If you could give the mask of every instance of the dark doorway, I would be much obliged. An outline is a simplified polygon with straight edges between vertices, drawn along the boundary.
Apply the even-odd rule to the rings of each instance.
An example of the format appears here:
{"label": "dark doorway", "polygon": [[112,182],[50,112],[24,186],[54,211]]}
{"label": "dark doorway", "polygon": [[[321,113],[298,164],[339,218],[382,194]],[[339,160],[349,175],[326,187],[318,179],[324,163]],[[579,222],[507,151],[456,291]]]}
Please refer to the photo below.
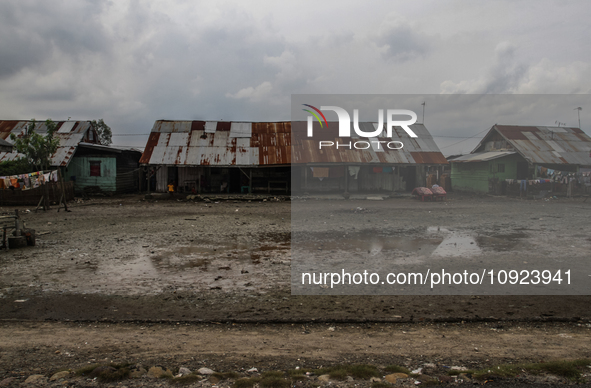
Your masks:
{"label": "dark doorway", "polygon": [[177,191],[178,179],[178,174],[177,167],[168,167],[168,182],[173,182],[175,186],[175,191]]}
{"label": "dark doorway", "polygon": [[404,179],[406,182],[406,191],[412,191],[416,186],[416,166],[409,166],[404,168],[403,169],[403,175]]}
{"label": "dark doorway", "polygon": [[522,180],[528,178],[528,163],[526,162],[518,162],[517,165],[517,174],[516,179]]}

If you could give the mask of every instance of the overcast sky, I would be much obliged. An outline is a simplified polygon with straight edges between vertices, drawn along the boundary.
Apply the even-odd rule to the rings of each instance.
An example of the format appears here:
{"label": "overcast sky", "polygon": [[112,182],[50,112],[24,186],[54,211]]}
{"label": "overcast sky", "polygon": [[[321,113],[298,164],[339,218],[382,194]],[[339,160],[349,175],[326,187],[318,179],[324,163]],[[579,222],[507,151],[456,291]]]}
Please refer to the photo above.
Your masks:
{"label": "overcast sky", "polygon": [[[450,93],[589,94],[591,90],[591,52],[589,48],[591,7],[588,1],[357,1],[211,1],[67,0],[1,0],[0,5],[0,119],[104,119],[116,134],[148,134],[157,119],[184,119],[261,121],[290,120],[290,95],[319,93],[430,94]],[[548,117],[534,119],[536,125],[553,125],[555,121],[578,127],[575,106],[581,106],[582,129],[591,134],[591,109],[589,96],[584,96]],[[471,136],[496,123],[484,122],[474,127],[453,130],[439,126],[427,107],[426,125],[433,134]],[[458,138],[435,138],[446,154],[469,151],[477,141],[469,140],[456,145]],[[148,136],[114,136],[114,144],[143,147]],[[405,107],[420,111],[420,107]]]}

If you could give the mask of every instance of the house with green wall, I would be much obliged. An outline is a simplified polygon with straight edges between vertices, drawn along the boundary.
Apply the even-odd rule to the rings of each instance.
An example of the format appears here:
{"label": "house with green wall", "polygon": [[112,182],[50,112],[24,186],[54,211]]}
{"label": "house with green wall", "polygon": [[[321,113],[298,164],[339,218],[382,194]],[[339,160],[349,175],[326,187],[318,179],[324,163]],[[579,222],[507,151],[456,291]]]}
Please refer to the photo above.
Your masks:
{"label": "house with green wall", "polygon": [[122,193],[138,191],[139,185],[139,160],[141,156],[141,151],[130,149],[124,149],[88,143],[79,143],[74,156],[68,166],[61,169],[66,181],[74,181],[74,191],[80,193],[87,192]]}
{"label": "house with green wall", "polygon": [[[65,181],[72,181],[76,193],[89,192],[121,193],[137,191],[139,186],[139,160],[141,156],[141,151],[101,145],[92,121],[80,121],[68,120],[66,121],[56,121],[56,131],[53,135],[60,140],[57,151],[51,156],[51,170],[59,168]],[[26,120],[0,120],[0,161],[13,161],[25,156],[13,150],[10,135],[22,136],[31,122]],[[34,131],[42,135],[47,134],[46,123],[40,121],[35,123]]]}
{"label": "house with green wall", "polygon": [[576,173],[591,166],[591,138],[579,128],[565,127],[499,125],[495,124],[472,152],[449,160],[451,167],[451,177],[453,190],[482,193],[503,194],[508,184],[523,180],[533,180],[541,177],[541,171],[557,171],[565,173]]}

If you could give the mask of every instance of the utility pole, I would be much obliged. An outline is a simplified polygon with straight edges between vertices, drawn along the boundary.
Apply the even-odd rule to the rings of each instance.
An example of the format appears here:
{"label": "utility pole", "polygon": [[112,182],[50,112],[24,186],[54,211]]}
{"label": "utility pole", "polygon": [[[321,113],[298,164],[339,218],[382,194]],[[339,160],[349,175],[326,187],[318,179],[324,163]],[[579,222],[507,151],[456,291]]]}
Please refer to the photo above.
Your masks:
{"label": "utility pole", "polygon": [[573,109],[577,111],[578,121],[578,128],[581,129],[580,116],[580,112],[582,109],[582,107],[576,107],[578,108]]}
{"label": "utility pole", "polygon": [[424,125],[425,109],[425,107],[426,103],[424,102],[421,104],[423,108],[422,111],[422,124]]}

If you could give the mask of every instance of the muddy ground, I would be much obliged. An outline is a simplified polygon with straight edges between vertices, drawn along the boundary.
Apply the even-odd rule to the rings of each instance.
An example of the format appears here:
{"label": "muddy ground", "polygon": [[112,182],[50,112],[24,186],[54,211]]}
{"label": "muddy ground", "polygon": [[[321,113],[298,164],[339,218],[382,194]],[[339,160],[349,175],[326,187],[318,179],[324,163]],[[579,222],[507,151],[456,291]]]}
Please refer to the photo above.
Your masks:
{"label": "muddy ground", "polygon": [[[75,368],[93,360],[112,359],[154,364],[168,360],[171,368],[186,364],[194,368],[202,362],[224,370],[257,366],[264,369],[293,368],[303,353],[310,364],[369,362],[380,365],[403,364],[409,357],[413,368],[425,361],[439,365],[549,359],[590,357],[588,325],[591,319],[588,296],[498,296],[494,295],[434,296],[346,296],[340,295],[292,296],[290,288],[290,237],[291,201],[213,201],[209,203],[166,200],[145,201],[140,195],[97,199],[71,205],[71,212],[29,212],[20,207],[28,227],[37,229],[37,246],[0,252],[0,316],[3,321],[0,337],[12,339],[1,344],[0,377],[25,376],[36,371],[46,375],[56,368]],[[442,203],[422,203],[407,197],[373,201],[333,201],[336,217],[345,230],[351,218],[361,216],[370,224],[374,215],[395,210],[396,218],[388,217],[383,221],[400,236],[413,235],[420,229],[422,240],[399,249],[397,259],[429,260],[446,239],[442,234],[426,235],[432,226],[470,231],[479,252],[464,252],[464,257],[504,257],[515,249],[517,261],[530,263],[539,255],[547,265],[587,257],[591,247],[588,225],[591,203],[582,199],[539,201],[487,197],[455,196]],[[306,208],[312,218],[328,205],[321,200],[306,200]],[[96,346],[75,352],[86,335]],[[332,240],[327,238],[322,247],[330,255]],[[363,230],[382,230],[382,221]],[[269,338],[270,345],[257,343],[260,338]],[[145,337],[147,324],[155,332]],[[407,341],[411,334],[425,339]],[[192,331],[179,337],[177,329]],[[319,250],[315,240],[309,249]],[[63,356],[64,350],[77,356]],[[1,208],[5,214],[14,208]],[[328,337],[328,327],[335,327]]]}

